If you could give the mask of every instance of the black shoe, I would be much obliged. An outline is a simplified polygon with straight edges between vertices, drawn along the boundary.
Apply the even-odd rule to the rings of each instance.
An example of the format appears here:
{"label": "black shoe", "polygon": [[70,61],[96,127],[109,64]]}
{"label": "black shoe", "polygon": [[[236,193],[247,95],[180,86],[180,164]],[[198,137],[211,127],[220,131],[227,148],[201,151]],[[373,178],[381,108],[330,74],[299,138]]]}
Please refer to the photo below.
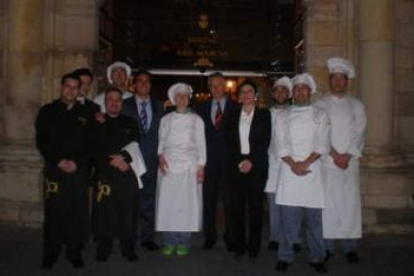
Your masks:
{"label": "black shoe", "polygon": [[326,251],[324,261],[327,262],[332,258],[333,255],[334,254],[329,251]]}
{"label": "black shoe", "polygon": [[159,250],[159,246],[154,242],[150,241],[146,242],[142,242],[141,245],[143,247],[150,251],[155,251]]}
{"label": "black shoe", "polygon": [[109,257],[97,256],[96,258],[97,262],[107,262],[108,258]]}
{"label": "black shoe", "polygon": [[345,254],[346,258],[348,263],[353,264],[355,264],[360,263],[360,259],[356,252],[355,251],[351,251],[351,252]]}
{"label": "black shoe", "polygon": [[276,271],[285,272],[287,271],[290,265],[290,263],[283,261],[278,261],[275,268]]}
{"label": "black shoe", "polygon": [[317,263],[310,262],[309,265],[314,268],[315,271],[319,273],[326,273],[328,270],[325,264],[321,262],[317,262]]}
{"label": "black shoe", "polygon": [[217,241],[211,240],[206,240],[203,245],[202,248],[202,249],[206,250],[210,250],[215,246],[216,242]]}
{"label": "black shoe", "polygon": [[274,241],[270,241],[268,245],[267,249],[271,251],[277,251],[278,247],[278,242]]}
{"label": "black shoe", "polygon": [[133,252],[129,252],[131,253],[122,253],[122,256],[128,260],[130,262],[134,262],[138,260],[139,259],[137,255]]}
{"label": "black shoe", "polygon": [[70,261],[72,264],[73,268],[78,269],[84,268],[85,265],[83,260],[81,259],[83,258],[78,258],[80,259],[77,259]]}
{"label": "black shoe", "polygon": [[41,263],[41,268],[47,270],[48,270],[52,269],[55,263],[55,261],[49,260],[43,260],[42,265]]}
{"label": "black shoe", "polygon": [[301,251],[301,245],[300,244],[296,244],[296,242],[293,246],[293,249],[296,255],[297,254]]}

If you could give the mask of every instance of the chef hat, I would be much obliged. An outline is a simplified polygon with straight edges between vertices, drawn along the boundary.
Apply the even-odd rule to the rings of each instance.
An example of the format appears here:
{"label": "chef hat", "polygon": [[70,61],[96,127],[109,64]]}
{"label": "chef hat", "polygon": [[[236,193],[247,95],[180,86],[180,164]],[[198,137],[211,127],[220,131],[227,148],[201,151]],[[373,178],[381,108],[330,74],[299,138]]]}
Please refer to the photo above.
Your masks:
{"label": "chef hat", "polygon": [[120,67],[126,70],[127,78],[129,78],[131,74],[131,67],[127,64],[124,62],[118,61],[114,62],[114,63],[107,67],[107,79],[110,84],[113,84],[113,81],[111,77],[111,73],[114,68]]}
{"label": "chef hat", "polygon": [[352,63],[348,60],[342,58],[335,57],[327,59],[327,64],[329,71],[330,74],[335,73],[340,73],[344,74],[348,76],[348,78],[354,78],[355,76],[355,69]]}
{"label": "chef hat", "polygon": [[288,90],[288,94],[289,98],[292,97],[292,90],[293,86],[291,81],[289,77],[285,76],[276,80],[273,85],[273,89],[278,86],[282,86],[286,88]]}
{"label": "chef hat", "polygon": [[177,83],[173,85],[168,89],[168,97],[172,105],[176,105],[175,98],[177,94],[187,94],[191,98],[193,90],[191,86],[185,83]]}
{"label": "chef hat", "polygon": [[313,76],[307,73],[303,73],[303,74],[296,74],[292,80],[292,85],[294,86],[299,84],[303,84],[308,86],[310,88],[311,94],[317,93],[316,92],[316,84],[314,79]]}

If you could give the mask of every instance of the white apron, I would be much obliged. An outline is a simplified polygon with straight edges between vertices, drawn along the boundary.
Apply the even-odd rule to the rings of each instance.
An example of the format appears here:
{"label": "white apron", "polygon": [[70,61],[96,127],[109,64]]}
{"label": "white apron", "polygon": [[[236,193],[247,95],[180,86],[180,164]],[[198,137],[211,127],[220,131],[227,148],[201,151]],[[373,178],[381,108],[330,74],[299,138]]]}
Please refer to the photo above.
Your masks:
{"label": "white apron", "polygon": [[323,232],[324,238],[331,239],[352,239],[361,238],[362,234],[361,219],[361,205],[360,188],[359,165],[359,160],[355,159],[352,159],[347,170],[342,170],[336,167],[324,164],[324,173],[326,185],[326,208],[322,211],[323,225]]}
{"label": "white apron", "polygon": [[360,101],[347,95],[341,99],[331,95],[325,95],[315,104],[327,110],[331,123],[331,132],[330,139],[332,146],[340,153],[349,153],[353,155],[346,170],[342,170],[335,165],[332,158],[328,156],[323,160],[323,164],[327,196],[326,207],[323,211],[323,232],[324,238],[333,239],[353,239],[362,237],[361,215],[360,179],[359,168],[359,158],[361,155],[365,139],[366,117],[364,107]]}
{"label": "white apron", "polygon": [[276,152],[275,130],[276,118],[283,109],[277,109],[274,107],[270,108],[271,118],[271,139],[268,152],[269,163],[268,178],[264,191],[267,193],[275,193],[277,188],[277,180],[279,172],[281,160],[277,155]]}
{"label": "white apron", "polygon": [[162,118],[160,129],[160,135],[159,154],[163,154],[169,167],[168,172],[164,175],[159,170],[158,175],[157,193],[156,214],[156,231],[185,231],[192,232],[201,230],[202,222],[202,184],[198,183],[196,178],[197,166],[205,164],[205,149],[204,126],[201,118],[192,113],[181,114],[173,112]]}
{"label": "white apron", "polygon": [[161,173],[158,174],[158,184],[156,222],[156,231],[186,231],[195,232],[201,230],[202,222],[202,184],[197,183],[196,178],[196,169],[192,168],[184,172],[178,173],[168,172],[165,176]]}
{"label": "white apron", "polygon": [[[329,151],[329,123],[327,115],[323,110],[317,110],[312,106],[306,107],[293,107],[287,112],[280,116],[282,122],[276,121],[277,150],[279,158],[289,156],[295,161],[303,161],[313,152],[317,152],[323,156]],[[298,176],[292,172],[288,164],[281,162],[281,165],[276,195],[276,203],[280,205],[294,206],[312,208],[323,208],[325,205],[325,194],[322,173],[321,159],[317,159],[309,168],[309,173],[304,176]]]}

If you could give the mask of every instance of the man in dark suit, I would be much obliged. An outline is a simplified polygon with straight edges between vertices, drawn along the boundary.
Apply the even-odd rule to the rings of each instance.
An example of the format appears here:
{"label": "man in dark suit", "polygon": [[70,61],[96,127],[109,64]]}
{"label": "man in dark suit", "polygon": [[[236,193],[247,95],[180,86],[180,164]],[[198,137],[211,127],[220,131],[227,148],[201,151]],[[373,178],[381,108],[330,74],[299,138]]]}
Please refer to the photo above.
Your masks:
{"label": "man in dark suit", "polygon": [[225,140],[225,134],[227,127],[229,114],[236,108],[237,104],[229,100],[225,94],[225,79],[221,73],[217,72],[210,75],[208,79],[208,83],[212,99],[198,107],[198,112],[204,121],[207,149],[207,163],[205,169],[205,181],[203,187],[203,228],[205,241],[203,245],[203,249],[208,250],[214,246],[217,240],[216,217],[217,204],[219,196],[222,198],[225,222],[224,236],[223,237],[229,251],[231,251],[233,246],[233,237],[230,225],[229,178],[228,155]]}
{"label": "man in dark suit", "polygon": [[78,102],[85,108],[89,115],[93,117],[96,113],[100,112],[100,106],[88,98],[88,96],[91,90],[93,81],[94,79],[93,73],[87,68],[79,68],[74,71],[73,70],[73,74],[77,75],[81,81],[81,85],[79,90],[79,94],[77,98]]}
{"label": "man in dark suit", "polygon": [[158,133],[159,123],[164,112],[162,104],[158,100],[151,98],[150,94],[151,88],[151,73],[140,69],[135,75],[133,79],[135,96],[124,100],[122,114],[133,118],[139,127],[139,139],[140,149],[147,167],[147,171],[141,178],[143,182],[143,189],[139,192],[139,196],[141,236],[141,245],[149,250],[158,250],[159,246],[154,241],[154,228],[155,206],[156,184],[157,179],[158,161],[157,151],[158,143]]}

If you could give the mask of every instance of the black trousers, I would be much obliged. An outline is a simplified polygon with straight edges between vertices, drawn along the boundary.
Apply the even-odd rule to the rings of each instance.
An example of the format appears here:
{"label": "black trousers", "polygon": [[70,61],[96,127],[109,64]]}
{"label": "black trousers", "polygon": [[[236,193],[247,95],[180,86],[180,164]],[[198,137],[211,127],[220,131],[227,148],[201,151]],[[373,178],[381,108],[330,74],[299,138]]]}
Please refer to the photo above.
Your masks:
{"label": "black trousers", "polygon": [[224,239],[227,244],[231,244],[235,241],[232,233],[230,220],[231,216],[230,191],[230,174],[228,168],[222,167],[215,168],[207,168],[205,174],[205,180],[203,184],[203,231],[205,240],[213,241],[217,241],[217,206],[220,197],[223,207],[225,223],[225,227],[223,235]]}
{"label": "black trousers", "polygon": [[[111,237],[97,237],[97,257],[103,258],[107,258],[111,255],[113,246],[113,238]],[[135,241],[134,237],[129,237],[131,238],[125,238],[120,240],[122,254],[126,256],[132,255],[135,251]]]}
{"label": "black trousers", "polygon": [[155,227],[155,210],[157,174],[153,172],[149,173],[148,172],[141,177],[143,184],[143,188],[139,192],[139,216],[140,232],[140,236],[141,242],[150,242],[154,241]]}
{"label": "black trousers", "polygon": [[112,251],[112,243],[115,238],[121,241],[122,252],[125,256],[134,253],[136,237],[137,213],[139,191],[137,182],[132,170],[125,172],[121,172],[115,169],[109,168],[98,170],[98,183],[95,189],[93,211],[94,216],[95,232],[97,239],[97,257],[101,257],[105,258],[109,257]]}
{"label": "black trousers", "polygon": [[[234,233],[236,254],[243,255],[247,250],[250,256],[257,256],[261,246],[261,236],[263,220],[263,208],[264,188],[267,178],[267,169],[254,168],[248,174],[242,174],[238,169],[233,171],[234,180],[232,183],[231,197],[232,211],[232,226]],[[246,213],[248,214],[248,231],[249,235],[247,239],[246,230],[247,226]]]}
{"label": "black trousers", "polygon": [[44,192],[45,202],[44,213],[45,217],[43,226],[44,230],[43,237],[43,260],[49,262],[54,262],[58,259],[62,246],[66,244],[66,256],[69,261],[78,260],[81,256],[82,246],[87,241],[89,234],[88,189],[88,171],[79,169],[74,173],[70,174],[66,174],[56,169],[52,170],[45,170],[45,177]]}

